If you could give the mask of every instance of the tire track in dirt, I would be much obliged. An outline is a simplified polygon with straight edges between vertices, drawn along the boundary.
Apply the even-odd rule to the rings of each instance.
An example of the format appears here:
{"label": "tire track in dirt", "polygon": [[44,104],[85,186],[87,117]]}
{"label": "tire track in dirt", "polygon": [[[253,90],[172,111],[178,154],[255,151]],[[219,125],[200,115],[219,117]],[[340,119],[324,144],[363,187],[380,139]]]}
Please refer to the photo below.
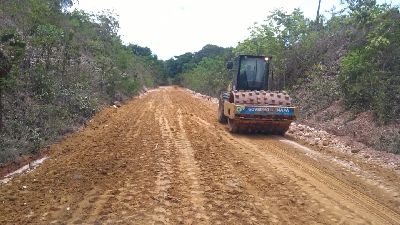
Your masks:
{"label": "tire track in dirt", "polygon": [[[275,156],[268,154],[270,149],[268,149],[268,153],[262,153],[258,148],[247,144],[249,143],[244,144],[228,137],[224,137],[224,139],[234,145],[236,149],[245,155],[249,155],[253,158],[252,162],[254,167],[258,168],[259,170],[271,173],[273,170],[273,173],[280,174],[280,176],[285,177],[294,182],[300,189],[298,190],[302,196],[306,196],[311,199],[310,204],[314,206],[315,210],[318,214],[323,214],[326,219],[324,223],[338,223],[344,215],[353,214],[354,212],[348,208],[342,208],[344,207],[341,202],[320,191],[321,186],[317,186],[310,182],[310,178],[305,176],[300,176],[295,172],[293,168],[289,167],[286,162],[278,159]],[[336,205],[335,207],[341,206],[341,211],[329,209],[328,205]],[[358,220],[357,223],[365,223],[365,220]]]}
{"label": "tire track in dirt", "polygon": [[[279,222],[288,224],[293,223],[307,223],[304,221],[318,221],[322,222],[327,221],[324,217],[316,214],[318,208],[308,210],[309,205],[304,203],[303,196],[296,196],[301,201],[292,203],[289,200],[289,206],[287,207],[289,197],[293,202],[294,196],[290,197],[290,192],[295,192],[301,188],[293,186],[287,178],[283,178],[278,174],[271,174],[272,169],[259,171],[253,167],[248,167],[249,163],[243,157],[243,155],[238,155],[235,146],[223,141],[221,135],[219,135],[220,127],[214,127],[212,110],[205,110],[203,106],[192,102],[188,99],[184,98],[184,93],[181,98],[177,92],[177,96],[174,100],[174,105],[180,105],[183,109],[185,128],[196,151],[196,155],[205,180],[205,196],[207,201],[206,206],[208,211],[212,211],[211,219],[217,224],[232,223],[248,224],[257,223],[266,224]],[[291,210],[298,210],[298,208],[304,208],[304,213],[290,213]],[[272,179],[266,180],[266,174]]]}
{"label": "tire track in dirt", "polygon": [[[138,159],[143,161],[147,158],[144,150],[136,159],[132,158],[132,150],[137,150],[137,143],[141,142],[142,147],[148,145],[148,141],[140,136],[145,135],[146,128],[142,122],[145,121],[151,121],[153,115],[146,112],[152,111],[155,103],[151,99],[140,107],[134,110],[138,117],[126,117],[118,137],[115,139],[114,152],[109,153],[124,159],[121,170],[125,170],[127,176],[120,180],[116,180],[112,186],[102,190],[94,190],[89,192],[86,196],[92,196],[89,198],[83,198],[81,202],[76,203],[78,209],[71,208],[72,215],[68,215],[67,223],[81,224],[106,223],[112,224],[118,221],[130,222],[136,216],[145,218],[142,211],[139,210],[142,214],[138,216],[137,204],[132,204],[129,200],[135,199],[134,202],[141,201],[145,202],[144,198],[150,195],[142,195],[143,190],[148,190],[152,185],[151,179],[144,179],[141,186],[135,184],[138,176],[144,176],[139,173],[151,171],[151,168],[144,169],[135,171],[129,170],[129,165],[136,164]],[[98,154],[107,154],[110,150],[105,148]],[[154,167],[148,163],[143,163],[143,166],[147,166]],[[119,210],[112,211],[117,207]],[[116,178],[120,177],[115,173]],[[100,171],[102,172],[107,173],[107,171]]]}
{"label": "tire track in dirt", "polygon": [[195,98],[179,88],[160,88],[117,109],[109,108],[97,115],[86,128],[53,147],[53,156],[35,171],[16,178],[6,185],[0,185],[0,224],[107,224],[388,224],[400,224],[399,215],[384,196],[375,191],[365,191],[369,186],[352,174],[348,174],[345,180],[341,174],[346,172],[325,160],[317,161],[309,158],[293,146],[283,143],[277,137],[253,135],[232,135],[216,121],[216,106]]}
{"label": "tire track in dirt", "polygon": [[185,129],[183,125],[182,114],[180,108],[177,111],[178,126],[178,130],[174,136],[174,141],[175,147],[180,154],[180,167],[182,174],[185,178],[188,183],[188,191],[187,195],[189,196],[192,207],[190,214],[193,214],[195,219],[197,220],[196,223],[206,223],[209,218],[205,211],[204,204],[205,200],[203,195],[203,191],[198,177],[201,175],[200,170],[197,162],[194,157],[194,151],[188,138],[187,137]]}
{"label": "tire track in dirt", "polygon": [[[125,189],[121,188],[116,190],[107,190],[103,191],[94,189],[85,195],[91,197],[82,199],[82,201],[77,203],[77,209],[73,211],[71,217],[74,221],[67,221],[67,223],[79,224],[86,223],[91,224],[95,222],[99,218],[103,215],[100,214],[104,211],[106,205],[110,203],[110,199],[115,197],[115,194],[124,190]],[[121,145],[129,146],[130,143],[134,143],[135,137],[139,136],[140,132],[140,121],[142,121],[146,112],[147,111],[143,110],[139,114],[139,116],[134,119],[130,118],[127,121],[127,123],[132,124],[126,132],[124,140]],[[152,101],[149,101],[148,105],[152,105]],[[98,154],[104,154],[105,150]]]}
{"label": "tire track in dirt", "polygon": [[158,200],[154,196],[157,191],[157,182],[156,177],[157,171],[161,171],[158,167],[161,155],[158,152],[160,144],[158,139],[161,134],[156,116],[155,114],[156,110],[155,106],[157,99],[151,96],[144,96],[144,99],[151,98],[139,107],[143,110],[144,118],[137,118],[138,127],[131,129],[125,138],[130,140],[126,148],[127,157],[129,157],[129,162],[123,174],[124,185],[116,193],[114,200],[109,203],[109,209],[104,209],[103,213],[108,214],[108,218],[99,221],[109,224],[121,223],[124,224],[129,224],[133,223],[138,224],[149,223],[154,220],[153,215],[154,208],[159,204]]}
{"label": "tire track in dirt", "polygon": [[[281,146],[277,139],[273,145],[278,148],[272,148],[274,152],[278,157],[291,165],[304,171],[307,177],[313,177],[317,182],[325,185],[331,190],[324,193],[330,195],[338,195],[337,199],[341,199],[343,204],[346,200],[348,205],[354,204],[355,206],[347,209],[356,211],[368,221],[374,221],[380,224],[400,224],[400,215],[383,204],[373,199],[367,195],[350,186],[334,176],[325,172],[302,158],[298,157],[295,158],[291,157],[282,145]],[[260,143],[258,141],[254,143]],[[336,193],[332,194],[332,191]],[[276,149],[279,148],[279,151]]]}
{"label": "tire track in dirt", "polygon": [[[330,213],[335,211],[335,217],[329,216],[331,221],[335,223],[340,222],[360,223],[393,224],[400,224],[399,215],[383,205],[345,184],[336,178],[322,171],[308,162],[302,161],[301,159],[285,153],[282,148],[272,148],[273,144],[268,143],[264,140],[255,141],[253,137],[234,136],[236,138],[229,138],[230,134],[226,134],[224,140],[238,146],[238,150],[255,155],[257,159],[263,159],[276,166],[274,168],[280,174],[288,176],[299,184],[303,190],[307,192],[323,205],[336,205],[335,210],[330,209]],[[328,209],[324,209],[320,212],[326,212]],[[269,146],[267,148],[259,146]]]}
{"label": "tire track in dirt", "polygon": [[[170,218],[169,218],[172,214],[170,209],[172,204],[170,195],[169,190],[171,187],[173,170],[172,169],[171,152],[171,148],[173,148],[172,136],[171,129],[165,117],[163,117],[161,112],[157,110],[156,115],[156,120],[158,117],[158,122],[160,127],[161,133],[161,137],[164,143],[161,143],[160,150],[161,157],[159,159],[159,163],[160,167],[157,175],[156,186],[156,194],[155,198],[159,201],[159,204],[154,210],[153,220],[160,223],[171,223]],[[155,149],[156,151],[159,146],[159,143],[157,143]]]}
{"label": "tire track in dirt", "polygon": [[[191,116],[187,119],[192,121],[186,126],[193,127],[194,133],[201,132],[205,137],[208,143],[206,152],[199,158],[204,158],[205,164],[207,165],[216,160],[216,165],[211,166],[217,168],[219,163],[223,165],[218,169],[219,173],[215,177],[221,181],[225,180],[226,184],[221,185],[210,192],[217,193],[222,189],[223,193],[227,199],[231,198],[240,199],[240,204],[234,202],[240,210],[221,213],[222,214],[229,214],[235,211],[235,214],[228,216],[235,218],[235,216],[242,215],[235,219],[241,223],[282,223],[286,224],[297,223],[304,223],[311,220],[326,223],[327,219],[320,215],[317,215],[318,207],[310,207],[309,200],[305,195],[295,196],[300,187],[291,182],[288,178],[281,175],[269,165],[264,165],[268,163],[263,161],[263,169],[259,168],[251,162],[253,159],[237,153],[237,146],[223,140],[217,129],[207,122],[198,121],[197,116]],[[209,198],[212,205],[220,205],[219,201],[211,194]],[[304,208],[303,214],[289,212],[299,208]],[[214,157],[207,157],[210,155]]]}
{"label": "tire track in dirt", "polygon": [[[266,159],[273,165],[275,170],[280,174],[285,174],[297,182],[302,186],[311,186],[310,196],[319,193],[317,200],[322,201],[322,205],[336,205],[343,207],[341,212],[335,216],[329,215],[331,222],[336,222],[351,221],[360,223],[367,223],[372,221],[374,223],[395,224],[399,223],[398,214],[385,206],[345,184],[338,179],[328,173],[326,173],[316,167],[312,170],[304,171],[301,177],[296,170],[303,165],[313,165],[308,162],[302,161],[298,162],[296,160],[300,158],[287,154],[285,158],[279,157],[282,156],[282,146],[275,148],[272,155],[271,150],[271,143],[264,141],[264,136],[256,145],[251,137],[231,135],[223,131],[221,135],[225,136],[224,140],[236,146],[239,151],[250,147],[251,151],[242,151],[248,155],[261,150],[262,148],[262,152],[256,158],[262,158]],[[207,122],[201,120],[197,123],[208,126]],[[357,212],[357,215],[348,216],[347,212]],[[314,179],[316,172],[318,175],[318,184]],[[216,129],[211,127],[207,130],[212,131]],[[368,211],[375,212],[369,215]],[[208,114],[204,119],[210,118]],[[345,219],[343,219],[343,214],[346,214]],[[246,140],[242,144],[240,140]],[[354,209],[354,205],[359,206]],[[320,212],[328,211],[324,209]],[[364,217],[364,221],[359,219]],[[295,160],[296,164],[291,163]],[[267,148],[260,146],[268,146]],[[356,199],[356,203],[352,202]],[[332,189],[335,194],[332,194]]]}
{"label": "tire track in dirt", "polygon": [[[161,157],[161,166],[159,174],[162,178],[156,180],[164,181],[165,177],[168,184],[168,188],[161,185],[156,193],[160,203],[156,209],[155,213],[159,218],[159,222],[182,223],[188,224],[195,223],[207,223],[208,217],[204,209],[201,183],[199,181],[200,174],[197,167],[197,163],[193,156],[193,150],[190,143],[186,137],[185,132],[179,119],[180,109],[174,105],[168,93],[164,90],[161,91],[164,93],[160,98],[162,101],[156,111],[156,116],[160,126],[162,141],[160,144],[165,147],[159,151],[166,153]],[[167,210],[170,208],[174,208],[173,217],[165,218],[172,213]],[[165,171],[169,171],[167,176],[165,176]],[[168,162],[167,164],[162,162]],[[180,208],[178,211],[176,208]]]}

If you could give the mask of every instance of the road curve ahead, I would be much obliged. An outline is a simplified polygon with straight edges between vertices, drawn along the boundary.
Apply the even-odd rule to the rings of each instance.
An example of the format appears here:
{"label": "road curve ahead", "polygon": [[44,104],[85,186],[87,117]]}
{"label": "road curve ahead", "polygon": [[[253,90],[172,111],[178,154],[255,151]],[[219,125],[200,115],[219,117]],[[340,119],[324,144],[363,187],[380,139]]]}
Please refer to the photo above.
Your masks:
{"label": "road curve ahead", "polygon": [[97,115],[85,128],[52,147],[50,159],[34,171],[15,178],[8,183],[0,185],[0,224],[211,224],[400,224],[399,205],[391,196],[361,177],[353,175],[330,161],[322,154],[311,150],[283,137],[259,135],[231,135],[224,126],[216,122],[216,106],[211,103],[194,97],[182,88],[167,87],[155,90],[140,98],[136,98],[120,108],[108,108]]}

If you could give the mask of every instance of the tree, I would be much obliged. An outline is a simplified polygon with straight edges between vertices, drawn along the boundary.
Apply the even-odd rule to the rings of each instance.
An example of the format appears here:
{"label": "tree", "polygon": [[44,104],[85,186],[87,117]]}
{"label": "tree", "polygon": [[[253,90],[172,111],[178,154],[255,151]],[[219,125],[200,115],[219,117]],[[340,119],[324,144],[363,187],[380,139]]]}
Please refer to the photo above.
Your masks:
{"label": "tree", "polygon": [[192,61],[194,54],[189,52],[186,53],[178,56],[176,56],[166,61],[165,64],[166,71],[168,76],[172,78],[176,77],[176,75],[181,73],[186,69],[188,69],[188,64]]}
{"label": "tree", "polygon": [[4,51],[0,51],[0,79],[2,78],[6,78],[9,74],[11,69],[11,65],[10,61],[7,56],[2,52]]}
{"label": "tree", "polygon": [[315,25],[317,30],[319,30],[321,27],[322,23],[320,13],[321,0],[318,1],[318,6],[316,16]]}
{"label": "tree", "polygon": [[398,8],[389,8],[378,6],[373,6],[374,0],[366,5],[356,1],[357,4],[353,3],[352,9],[357,10],[361,10],[368,13],[366,17],[359,17],[360,14],[355,14],[354,19],[359,22],[358,29],[362,30],[358,34],[350,52],[343,60],[342,64],[341,79],[343,90],[348,107],[358,109],[369,109],[375,112],[376,116],[380,121],[387,122],[394,118],[398,118],[400,111],[400,80],[398,74],[400,74],[400,65],[397,63],[400,59],[400,19],[400,14]]}
{"label": "tree", "polygon": [[278,38],[285,44],[285,46],[289,48],[300,41],[304,37],[305,37],[309,30],[309,26],[310,22],[309,20],[305,18],[303,13],[300,9],[296,8],[292,13],[288,14],[284,11],[278,10],[273,11],[270,17],[270,23],[274,24],[273,26]]}
{"label": "tree", "polygon": [[10,86],[10,82],[11,73],[17,73],[18,69],[19,63],[24,53],[26,45],[22,40],[20,36],[15,30],[5,30],[0,32],[0,131],[3,131],[3,98],[4,90]]}
{"label": "tree", "polygon": [[225,51],[226,53],[226,49],[215,45],[207,44],[199,51],[194,53],[192,63],[199,63],[203,58],[208,57],[213,57],[224,54]]}
{"label": "tree", "polygon": [[66,9],[72,6],[76,0],[49,0],[49,4],[52,10],[59,11],[65,10]]}
{"label": "tree", "polygon": [[321,0],[318,1],[318,6],[316,16],[316,23],[319,24],[320,22],[320,12]]}
{"label": "tree", "polygon": [[128,47],[131,51],[134,54],[140,56],[151,57],[153,54],[150,48],[146,47],[142,47],[138,45],[134,44],[129,44]]}
{"label": "tree", "polygon": [[[102,14],[90,14],[80,11],[66,11],[76,1],[70,0],[27,0],[23,1],[3,0],[0,5],[1,22],[0,27],[0,113],[1,117],[0,152],[0,163],[12,160],[17,160],[20,154],[34,153],[45,144],[49,144],[57,138],[81,124],[104,105],[116,100],[125,100],[138,92],[144,85],[151,87],[156,84],[155,80],[161,77],[158,73],[161,67],[154,54],[150,60],[147,56],[133,54],[122,42],[118,34],[119,24],[117,18],[107,11]],[[150,48],[145,50],[151,52]]]}
{"label": "tree", "polygon": [[376,6],[376,0],[346,0],[344,1],[348,4],[348,8],[353,12],[359,12],[370,9],[371,8],[375,6]]}

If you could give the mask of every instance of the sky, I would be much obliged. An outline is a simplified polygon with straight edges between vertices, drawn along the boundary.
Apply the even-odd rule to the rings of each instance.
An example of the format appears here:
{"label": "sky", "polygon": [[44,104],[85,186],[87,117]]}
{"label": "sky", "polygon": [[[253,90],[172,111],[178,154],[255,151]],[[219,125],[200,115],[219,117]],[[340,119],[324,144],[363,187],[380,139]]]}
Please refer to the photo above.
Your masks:
{"label": "sky", "polygon": [[[318,0],[236,0],[111,0],[79,0],[79,4],[75,4],[74,8],[96,13],[106,9],[111,10],[116,14],[120,24],[120,32],[121,38],[125,44],[131,43],[150,48],[159,58],[165,60],[185,53],[198,51],[207,44],[212,44],[224,47],[234,47],[249,36],[249,27],[253,26],[255,22],[262,23],[273,9],[279,8],[290,12],[295,8],[300,8],[306,17],[314,19],[316,15]],[[329,16],[328,12],[334,5],[340,8],[340,0],[322,0],[320,12]],[[391,3],[399,6],[400,0],[378,0],[379,3]]]}

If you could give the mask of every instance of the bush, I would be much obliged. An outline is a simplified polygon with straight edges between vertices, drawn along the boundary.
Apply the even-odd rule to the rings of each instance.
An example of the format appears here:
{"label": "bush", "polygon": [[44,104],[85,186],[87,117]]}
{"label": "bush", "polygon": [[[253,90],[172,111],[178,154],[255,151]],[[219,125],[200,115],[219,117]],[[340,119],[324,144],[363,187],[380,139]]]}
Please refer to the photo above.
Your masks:
{"label": "bush", "polygon": [[348,55],[342,60],[341,78],[341,82],[348,107],[362,110],[369,109],[375,113],[379,121],[384,122],[389,122],[395,120],[399,120],[400,108],[400,66],[398,62],[400,61],[400,22],[400,14],[397,8],[376,8],[371,8],[371,17],[358,22],[363,29],[368,31],[364,36],[358,37],[362,41],[356,41]]}
{"label": "bush", "polygon": [[162,66],[155,55],[151,57],[136,54],[123,44],[118,34],[118,21],[108,12],[98,15],[93,15],[80,11],[70,12],[64,9],[75,1],[51,1],[47,0],[15,1],[5,0],[0,5],[1,20],[0,25],[0,114],[0,157],[0,163],[18,159],[20,155],[34,153],[82,124],[99,109],[113,101],[127,99],[137,93],[139,88],[144,85],[151,87],[155,84]]}
{"label": "bush", "polygon": [[122,90],[126,92],[128,95],[132,95],[137,93],[139,89],[139,83],[135,80],[131,78],[126,78],[122,80],[121,84]]}
{"label": "bush", "polygon": [[392,153],[396,154],[400,154],[400,133],[385,133],[380,137],[379,142],[374,146],[378,149],[382,151],[392,152]]}

